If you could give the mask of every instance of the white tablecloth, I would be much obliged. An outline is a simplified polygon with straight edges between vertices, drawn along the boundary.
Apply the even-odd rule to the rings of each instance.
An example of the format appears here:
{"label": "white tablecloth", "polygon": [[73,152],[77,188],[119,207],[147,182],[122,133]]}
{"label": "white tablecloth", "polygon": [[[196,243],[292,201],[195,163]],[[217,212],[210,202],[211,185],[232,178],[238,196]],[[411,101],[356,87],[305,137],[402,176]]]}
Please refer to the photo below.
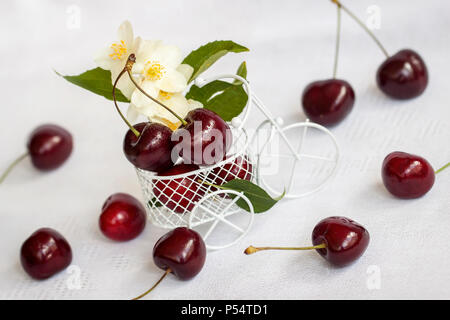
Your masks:
{"label": "white tablecloth", "polygon": [[[0,2],[2,116],[0,120],[0,169],[24,151],[27,135],[39,123],[54,122],[67,127],[74,135],[75,149],[71,159],[60,169],[50,173],[36,172],[28,161],[22,162],[0,188],[1,220],[0,298],[63,299],[128,299],[142,292],[156,281],[162,273],[152,262],[152,246],[165,231],[149,224],[140,237],[127,243],[113,243],[100,233],[97,223],[102,203],[111,192],[126,192],[142,198],[134,170],[123,154],[121,144],[126,128],[109,101],[74,86],[55,75],[52,69],[67,74],[77,74],[94,66],[92,57],[96,50],[115,38],[116,27],[126,18],[132,22],[136,33],[150,39],[161,39],[181,47],[185,53],[211,40],[231,39],[250,48],[250,53],[228,55],[206,73],[233,72],[241,61],[246,60],[253,89],[275,114],[283,117],[287,124],[305,120],[298,98],[309,81],[330,77],[333,63],[336,9],[329,1],[209,1],[153,0],[120,2],[106,1],[21,1]],[[381,161],[390,151],[399,150],[423,155],[437,168],[450,160],[450,92],[448,88],[450,36],[450,3],[437,0],[421,1],[347,0],[346,4],[366,20],[368,7],[375,5],[381,10],[381,26],[375,31],[391,54],[404,47],[416,49],[424,58],[430,70],[430,84],[424,95],[412,101],[401,102],[388,99],[376,88],[374,76],[384,57],[369,37],[348,17],[343,15],[342,48],[338,75],[353,84],[357,97],[355,109],[342,124],[332,129],[341,145],[342,160],[334,180],[322,191],[306,198],[282,201],[267,214],[257,216],[250,232],[239,244],[227,249],[209,253],[205,268],[193,281],[181,282],[170,275],[149,298],[155,299],[311,299],[450,298],[450,216],[449,205],[450,171],[440,173],[431,192],[421,199],[405,201],[393,198],[383,187],[380,176]],[[320,219],[333,215],[348,216],[366,226],[372,237],[365,254],[356,264],[336,270],[314,252],[273,252],[247,257],[241,253],[247,245],[309,245],[312,228]],[[57,229],[70,241],[74,254],[72,267],[45,281],[32,281],[22,269],[19,260],[20,245],[34,230],[45,226]],[[263,118],[256,110],[247,127],[254,128]]]}

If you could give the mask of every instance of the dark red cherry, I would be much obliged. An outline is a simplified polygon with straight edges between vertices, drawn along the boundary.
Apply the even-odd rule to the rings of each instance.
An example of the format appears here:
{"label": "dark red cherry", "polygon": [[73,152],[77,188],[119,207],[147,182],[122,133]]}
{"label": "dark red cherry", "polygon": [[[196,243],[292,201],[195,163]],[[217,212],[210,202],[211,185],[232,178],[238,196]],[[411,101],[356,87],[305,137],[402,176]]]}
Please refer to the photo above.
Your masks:
{"label": "dark red cherry", "polygon": [[359,258],[365,251],[369,243],[370,239],[369,233],[363,226],[348,218],[335,216],[321,220],[315,227],[312,233],[312,240],[313,246],[307,247],[256,247],[250,246],[243,252],[248,255],[261,251],[270,250],[315,250],[323,257],[335,266],[344,266],[351,263]]}
{"label": "dark red cherry", "polygon": [[382,177],[384,185],[390,193],[397,197],[405,199],[411,199],[420,197],[427,193],[433,186],[435,179],[435,173],[432,167],[428,161],[422,157],[402,152],[392,152],[384,159],[382,167]]}
{"label": "dark red cherry", "polygon": [[[160,202],[170,209],[177,213],[191,212],[196,203],[204,193],[201,183],[196,181],[197,175],[188,175],[187,177],[170,179],[157,180],[154,184],[153,189],[153,193],[159,202]],[[194,171],[199,169],[198,165],[190,164],[179,164],[157,175],[159,176],[174,176]]]}
{"label": "dark red cherry", "polygon": [[[211,176],[214,177],[215,184],[221,185],[234,179],[250,180],[252,176],[252,172],[253,168],[251,163],[249,162],[247,157],[238,156],[230,162],[226,163],[219,167],[213,169]],[[231,156],[226,158],[233,157]]]}
{"label": "dark red cherry", "polygon": [[[208,180],[213,184],[218,185],[222,185],[234,179],[239,179],[251,181],[253,172],[253,167],[247,156],[238,156],[230,162],[228,162],[223,165],[219,167],[214,168],[208,175]],[[215,191],[218,189],[215,187],[211,187],[210,190]],[[233,157],[230,156],[226,158]]]}
{"label": "dark red cherry", "polygon": [[307,117],[312,121],[325,126],[332,126],[337,124],[343,120],[352,110],[355,100],[355,94],[353,89],[347,81],[336,79],[327,79],[329,80],[316,81],[309,84],[304,90],[302,97],[302,101],[303,109]]}
{"label": "dark red cherry", "polygon": [[138,300],[145,296],[158,286],[161,281],[170,273],[172,273],[181,280],[189,280],[196,276],[202,269],[204,265],[206,257],[206,247],[204,242],[200,235],[193,230],[184,227],[180,227],[170,231],[164,235],[158,240],[153,249],[153,259],[155,264],[161,269],[166,271],[161,278],[148,290],[132,300]]}
{"label": "dark red cherry", "polygon": [[344,217],[329,217],[319,222],[315,227],[312,233],[312,242],[314,246],[322,244],[325,244],[326,248],[316,249],[319,254],[335,266],[344,266],[358,259],[365,251],[369,243],[370,237],[368,232],[363,226],[352,220]]}
{"label": "dark red cherry", "polygon": [[157,172],[165,170],[173,165],[171,154],[173,145],[171,139],[172,131],[167,127],[158,123],[143,122],[133,126],[140,134],[139,138],[130,130],[128,130],[124,138],[123,149],[128,160],[135,166],[141,169]]}
{"label": "dark red cherry", "polygon": [[69,266],[72,260],[72,253],[70,245],[67,241],[61,234],[54,230],[49,228],[41,228],[35,232],[22,244],[21,251],[21,263],[25,271],[32,277],[36,279],[44,279],[53,275]]}
{"label": "dark red cherry", "polygon": [[224,159],[228,150],[231,146],[232,140],[232,136],[231,131],[227,123],[218,115],[215,112],[202,108],[192,110],[188,113],[185,119],[187,124],[182,126],[174,132],[172,139],[175,143],[176,150],[183,158],[185,163],[189,164],[191,163],[199,165],[208,165],[216,163]]}
{"label": "dark red cherry", "polygon": [[46,124],[38,127],[32,132],[28,141],[27,148],[33,164],[37,169],[45,171],[55,169],[61,166],[69,157],[73,148],[73,144],[72,135],[65,129],[59,126],[51,124]]}
{"label": "dark red cherry", "polygon": [[428,73],[426,65],[420,55],[413,50],[405,49],[388,58],[382,63],[377,72],[377,83],[379,88],[387,95],[396,99],[409,99],[414,98],[422,94],[426,89],[428,82]]}
{"label": "dark red cherry", "polygon": [[204,242],[200,235],[196,231],[183,227],[179,227],[169,232],[160,238],[155,245],[153,251],[153,258],[156,265],[163,270],[170,268],[171,272],[181,280],[188,280],[196,276],[202,269],[204,265],[206,257],[206,247]]}
{"label": "dark red cherry", "polygon": [[102,208],[102,211],[99,220],[99,225],[100,229],[105,236],[113,240],[120,241],[127,241],[135,238],[144,230],[146,223],[146,212],[144,207],[137,199],[130,195],[123,193],[116,193],[107,198]]}

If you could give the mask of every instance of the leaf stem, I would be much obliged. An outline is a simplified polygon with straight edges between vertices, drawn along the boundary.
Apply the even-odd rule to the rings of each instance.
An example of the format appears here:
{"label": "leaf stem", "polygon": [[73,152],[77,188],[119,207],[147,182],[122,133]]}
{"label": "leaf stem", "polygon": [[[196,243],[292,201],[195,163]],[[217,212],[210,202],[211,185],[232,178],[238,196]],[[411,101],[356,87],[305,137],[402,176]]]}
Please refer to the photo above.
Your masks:
{"label": "leaf stem", "polygon": [[132,299],[133,300],[138,300],[145,296],[149,293],[160,284],[165,277],[172,271],[170,268],[168,268],[159,280],[148,290],[142,294]]}
{"label": "leaf stem", "polygon": [[131,54],[128,58],[125,68],[128,74],[130,79],[140,92],[150,99],[164,108],[177,118],[180,122],[181,121],[182,125],[186,125],[188,123],[176,113],[167,106],[158,100],[146,93],[137,83],[131,73],[132,67],[135,63],[136,59],[134,54]]}
{"label": "leaf stem", "polygon": [[200,180],[202,179],[197,179],[197,182],[203,184],[217,188],[227,190],[231,190],[230,188],[224,187],[220,185],[213,184],[206,181]]}
{"label": "leaf stem", "polygon": [[119,80],[126,71],[126,68],[124,68],[119,74],[114,83],[112,93],[114,104],[116,108],[116,109],[124,122],[125,122],[131,131],[138,137],[140,136],[140,133],[133,127],[120,110],[118,106],[115,93],[116,91],[116,87]]}
{"label": "leaf stem", "polygon": [[434,172],[437,174],[442,171],[449,167],[450,167],[450,162],[448,163],[436,171]]}
{"label": "leaf stem", "polygon": [[29,155],[29,154],[30,153],[26,152],[12,162],[4,172],[0,178],[0,184],[3,182],[16,165],[19,163]]}
{"label": "leaf stem", "polygon": [[312,250],[326,248],[326,245],[327,244],[323,243],[315,246],[303,247],[258,247],[250,246],[243,252],[247,255],[249,255],[260,251],[271,250]]}
{"label": "leaf stem", "polygon": [[337,4],[337,21],[336,40],[335,55],[333,71],[333,78],[336,79],[337,73],[338,63],[340,47],[341,24],[341,5],[339,4]]}
{"label": "leaf stem", "polygon": [[343,6],[339,0],[330,0],[334,3],[339,6],[354,20],[364,29],[375,42],[387,58],[389,58],[389,54],[375,35],[355,14],[346,7],[344,5]]}

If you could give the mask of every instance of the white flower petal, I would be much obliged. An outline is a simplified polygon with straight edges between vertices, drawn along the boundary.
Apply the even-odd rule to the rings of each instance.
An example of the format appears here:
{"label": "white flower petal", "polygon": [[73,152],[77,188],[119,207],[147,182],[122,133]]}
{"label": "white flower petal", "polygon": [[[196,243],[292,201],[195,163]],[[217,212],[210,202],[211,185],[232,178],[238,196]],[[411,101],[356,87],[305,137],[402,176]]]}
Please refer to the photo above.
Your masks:
{"label": "white flower petal", "polygon": [[130,104],[127,111],[127,118],[131,123],[136,122],[136,121],[139,117],[140,114],[137,107],[131,103]]}
{"label": "white flower petal", "polygon": [[[117,88],[121,91],[123,95],[129,99],[130,99],[135,89],[134,85],[129,78],[128,74],[126,73],[122,75],[117,84]],[[118,76],[122,70],[123,66],[117,63],[111,71],[111,76],[112,83],[113,85]]]}
{"label": "white flower petal", "polygon": [[117,33],[118,40],[123,40],[127,46],[127,48],[132,48],[134,39],[134,36],[132,27],[131,23],[127,20],[120,25],[118,30]]}
{"label": "white flower petal", "polygon": [[[131,100],[134,105],[139,109],[144,108],[150,104],[156,104],[151,99],[147,97],[141,92],[136,88],[132,94],[131,96]],[[147,81],[143,81],[140,85],[141,88],[148,94],[152,97],[157,98],[159,93],[159,89],[154,86],[152,82]]]}
{"label": "white flower petal", "polygon": [[146,65],[145,64],[146,62],[151,59],[153,54],[157,48],[161,45],[162,45],[162,41],[158,40],[141,40],[138,47],[136,49],[136,64]]}
{"label": "white flower petal", "polygon": [[[176,94],[171,95],[170,99],[165,100],[161,98],[161,101],[180,117],[184,118],[190,110],[191,110],[187,101],[183,94],[179,93],[174,93]],[[158,112],[157,116],[161,118],[166,119],[173,123],[179,122],[178,118],[168,111],[163,109]]]}
{"label": "white flower petal", "polygon": [[160,80],[154,81],[155,86],[159,88],[161,90],[168,92],[180,92],[186,89],[187,85],[187,81],[184,75],[181,73],[173,69],[167,69],[169,70],[165,70],[164,76]]}
{"label": "white flower petal", "polygon": [[203,108],[203,104],[200,102],[192,99],[188,99],[187,101],[189,106],[189,111],[200,108]]}
{"label": "white flower petal", "polygon": [[133,53],[137,56],[136,57],[138,56],[139,48],[141,47],[142,43],[144,40],[140,37],[136,37],[133,42],[132,47],[131,45],[127,53],[128,54],[127,58],[131,53]]}
{"label": "white flower petal", "polygon": [[156,61],[168,68],[174,69],[178,67],[181,63],[183,59],[181,50],[178,47],[170,45],[161,45],[156,48],[149,59]]}
{"label": "white flower petal", "polygon": [[187,82],[188,81],[192,75],[194,71],[194,68],[191,66],[187,64],[180,64],[177,68],[176,70],[185,76]]}
{"label": "white flower petal", "polygon": [[94,58],[95,63],[101,68],[106,70],[110,70],[113,69],[115,64],[118,62],[112,59],[111,60],[110,54],[114,52],[113,51],[110,47],[106,48],[103,48],[99,50],[96,54]]}

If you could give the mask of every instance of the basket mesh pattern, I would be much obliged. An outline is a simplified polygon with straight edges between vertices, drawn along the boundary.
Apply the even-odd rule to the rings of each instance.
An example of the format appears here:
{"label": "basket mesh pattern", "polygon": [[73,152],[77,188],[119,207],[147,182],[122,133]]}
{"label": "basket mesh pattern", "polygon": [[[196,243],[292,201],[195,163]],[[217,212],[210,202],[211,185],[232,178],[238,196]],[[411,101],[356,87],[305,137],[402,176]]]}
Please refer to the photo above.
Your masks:
{"label": "basket mesh pattern", "polygon": [[[227,216],[241,210],[230,197],[223,194],[204,199],[205,195],[218,190],[214,185],[221,185],[235,178],[253,181],[255,168],[252,158],[248,151],[247,144],[248,138],[245,130],[233,130],[233,144],[228,153],[226,160],[218,164],[206,167],[202,167],[198,170],[180,176],[158,176],[152,172],[136,169],[138,177],[144,196],[149,216],[152,223],[163,228],[171,228],[183,226],[188,226],[190,221],[192,227],[215,220],[217,216]],[[198,202],[202,202],[194,212],[193,209]]]}

